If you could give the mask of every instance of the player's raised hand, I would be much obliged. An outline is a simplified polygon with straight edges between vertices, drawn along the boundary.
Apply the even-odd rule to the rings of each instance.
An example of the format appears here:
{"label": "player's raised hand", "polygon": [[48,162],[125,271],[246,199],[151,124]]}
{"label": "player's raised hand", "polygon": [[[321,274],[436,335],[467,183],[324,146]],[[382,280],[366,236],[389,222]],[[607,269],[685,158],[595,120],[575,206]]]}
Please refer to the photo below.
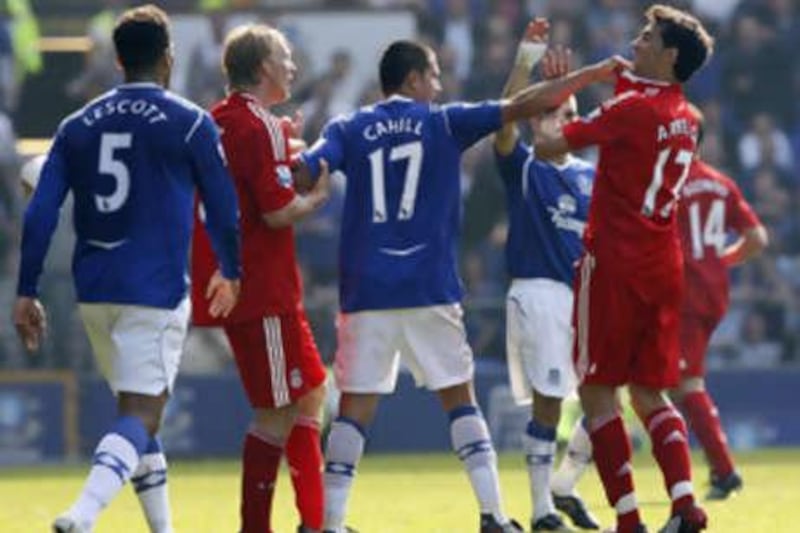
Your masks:
{"label": "player's raised hand", "polygon": [[530,21],[529,22],[526,27],[523,38],[523,42],[544,43],[548,42],[549,22],[546,18],[538,17]]}
{"label": "player's raised hand", "polygon": [[595,64],[590,67],[593,71],[596,82],[607,82],[611,83],[615,82],[619,74],[623,70],[632,70],[632,63],[627,59],[619,55],[615,55]]}
{"label": "player's raised hand", "polygon": [[560,78],[568,74],[572,67],[572,50],[559,45],[555,47],[548,49],[541,62],[541,74],[544,79],[548,80]]}
{"label": "player's raised hand", "polygon": [[209,307],[209,314],[215,318],[229,316],[233,310],[238,300],[240,291],[240,280],[232,280],[224,278],[220,272],[216,271],[209,282],[206,291],[206,298],[210,300]]}
{"label": "player's raised hand", "polygon": [[515,64],[518,68],[529,70],[539,61],[545,52],[549,29],[549,22],[543,18],[535,18],[529,22],[526,28],[522,39],[518,46]]}
{"label": "player's raised hand", "polygon": [[296,139],[302,139],[302,135],[304,128],[304,116],[302,110],[297,109],[291,118],[287,117],[283,119],[286,123],[289,137]]}
{"label": "player's raised hand", "polygon": [[27,297],[18,297],[15,303],[13,311],[13,319],[19,337],[27,350],[33,352],[38,349],[46,332],[47,326],[46,314],[44,309],[40,302],[36,299]]}

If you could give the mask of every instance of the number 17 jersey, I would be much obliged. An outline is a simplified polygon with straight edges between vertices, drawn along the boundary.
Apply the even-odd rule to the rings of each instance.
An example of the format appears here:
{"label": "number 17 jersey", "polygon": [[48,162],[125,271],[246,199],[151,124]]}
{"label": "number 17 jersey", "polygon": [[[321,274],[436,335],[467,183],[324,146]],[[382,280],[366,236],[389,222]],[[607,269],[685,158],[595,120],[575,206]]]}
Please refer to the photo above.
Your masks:
{"label": "number 17 jersey", "polygon": [[673,84],[637,77],[626,70],[619,73],[615,97],[584,118],[566,125],[562,132],[572,150],[590,145],[599,145],[599,160],[585,237],[586,250],[609,268],[629,282],[640,296],[672,291],[676,280],[682,276],[682,257],[674,210],[680,189],[687,176],[696,146],[697,126],[679,84]]}
{"label": "number 17 jersey", "polygon": [[320,140],[301,156],[314,175],[318,175],[320,159],[326,159],[331,171],[342,171],[347,178],[340,243],[340,305],[343,312],[429,306],[456,302],[461,299],[462,290],[456,267],[457,242],[461,215],[460,156],[465,149],[501,126],[500,104],[496,102],[473,104],[458,103],[440,106],[395,96],[375,105],[365,107],[351,115],[332,120],[326,127]]}

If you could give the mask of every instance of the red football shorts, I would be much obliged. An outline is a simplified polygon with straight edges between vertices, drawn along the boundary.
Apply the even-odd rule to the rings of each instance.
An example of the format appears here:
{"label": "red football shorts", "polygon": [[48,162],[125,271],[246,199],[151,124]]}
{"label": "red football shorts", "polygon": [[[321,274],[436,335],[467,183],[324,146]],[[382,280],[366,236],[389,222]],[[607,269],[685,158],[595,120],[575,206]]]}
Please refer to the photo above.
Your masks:
{"label": "red football shorts", "polygon": [[326,373],[304,312],[273,316],[224,326],[224,330],[231,345],[242,382],[251,405],[255,408],[278,408],[294,403],[301,397],[325,381]]}
{"label": "red football shorts", "polygon": [[681,355],[680,368],[683,377],[705,377],[705,357],[710,339],[719,322],[720,319],[691,315],[682,315],[681,320],[680,337]]}
{"label": "red football shorts", "polygon": [[576,300],[573,315],[576,337],[573,354],[578,376],[583,384],[619,386],[629,383],[660,389],[672,388],[678,385],[680,377],[679,362],[679,339],[681,282],[671,290],[660,290],[661,298],[657,301],[647,301],[634,291],[627,279],[597,263],[594,256],[587,254],[581,259],[575,286]]}

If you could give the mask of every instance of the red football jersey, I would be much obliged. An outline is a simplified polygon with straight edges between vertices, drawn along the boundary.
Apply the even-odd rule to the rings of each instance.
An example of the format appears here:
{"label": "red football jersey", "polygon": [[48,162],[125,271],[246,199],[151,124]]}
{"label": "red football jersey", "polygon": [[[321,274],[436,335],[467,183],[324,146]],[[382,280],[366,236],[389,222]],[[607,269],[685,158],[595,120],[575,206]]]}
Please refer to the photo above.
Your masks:
{"label": "red football jersey", "polygon": [[[293,227],[270,228],[263,219],[263,214],[279,210],[291,202],[295,196],[290,168],[290,154],[285,123],[268,112],[251,96],[245,93],[234,93],[214,106],[212,114],[220,129],[223,148],[238,194],[242,240],[242,263],[243,269],[241,298],[231,315],[223,321],[210,317],[205,292],[208,281],[217,267],[204,226],[196,219],[192,255],[192,297],[195,325],[217,325],[237,322],[293,311],[301,308],[302,290],[296,257]],[[202,206],[198,206],[195,213],[198,218],[202,215]]]}
{"label": "red football jersey", "polygon": [[729,299],[729,288],[728,269],[721,257],[726,247],[726,235],[732,231],[741,234],[761,223],[733,180],[701,161],[695,160],[691,167],[689,177],[681,192],[678,214],[678,220],[683,248],[686,289],[683,306],[683,313],[716,319],[721,318],[727,310]]}
{"label": "red football jersey", "polygon": [[629,282],[645,300],[679,289],[682,282],[682,260],[674,209],[680,188],[688,175],[696,145],[697,125],[685,99],[680,85],[639,78],[625,71],[619,74],[615,97],[605,102],[586,117],[566,125],[563,133],[570,147],[577,150],[591,145],[599,146],[599,159],[585,239],[586,250]]}

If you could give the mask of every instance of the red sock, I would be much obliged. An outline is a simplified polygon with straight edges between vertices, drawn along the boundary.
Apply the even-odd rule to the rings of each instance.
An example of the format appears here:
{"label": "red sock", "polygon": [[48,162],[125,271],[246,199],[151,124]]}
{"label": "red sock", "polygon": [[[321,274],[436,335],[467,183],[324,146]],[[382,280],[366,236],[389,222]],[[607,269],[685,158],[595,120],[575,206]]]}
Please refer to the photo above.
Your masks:
{"label": "red sock", "polygon": [[658,463],[664,477],[666,489],[672,501],[672,514],[685,507],[694,504],[694,499],[691,483],[691,467],[686,426],[680,414],[671,406],[666,406],[649,413],[644,423],[650,435],[653,455]]}
{"label": "red sock", "polygon": [[727,440],[719,419],[717,409],[711,398],[706,391],[695,391],[685,395],[682,406],[690,427],[697,437],[706,455],[713,474],[719,478],[723,478],[734,472],[734,465],[727,444]]}
{"label": "red sock", "polygon": [[297,419],[288,439],[286,449],[286,455],[295,492],[295,502],[303,525],[311,529],[322,530],[324,513],[323,496],[323,458],[321,449],[319,423],[315,419],[301,416]]}
{"label": "red sock", "polygon": [[617,513],[617,526],[616,531],[620,533],[634,531],[641,521],[634,493],[632,469],[630,462],[632,453],[631,445],[620,416],[615,417],[592,429],[590,433],[593,449],[593,456],[609,502],[615,509]]}
{"label": "red sock", "polygon": [[278,470],[284,449],[275,442],[271,442],[262,437],[249,432],[245,438],[242,456],[243,469],[242,482],[242,499],[240,512],[242,524],[241,533],[271,533],[271,509]]}

